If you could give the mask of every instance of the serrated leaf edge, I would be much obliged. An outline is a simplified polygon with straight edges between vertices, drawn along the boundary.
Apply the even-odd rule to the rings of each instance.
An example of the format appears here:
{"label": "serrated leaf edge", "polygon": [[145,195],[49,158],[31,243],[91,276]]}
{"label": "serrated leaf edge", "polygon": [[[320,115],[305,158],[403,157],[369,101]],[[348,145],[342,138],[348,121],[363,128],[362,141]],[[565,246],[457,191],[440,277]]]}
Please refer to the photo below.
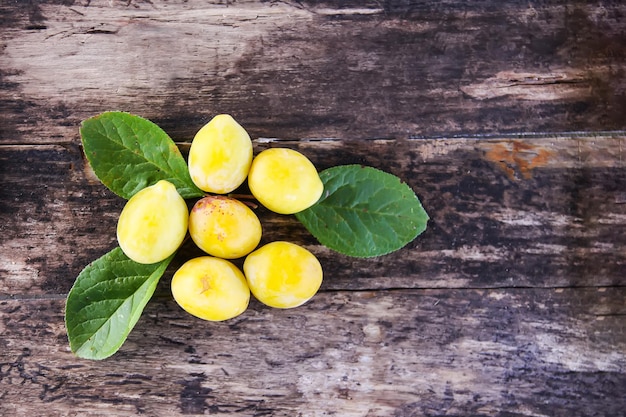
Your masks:
{"label": "serrated leaf edge", "polygon": [[[165,135],[178,151],[178,155],[184,160],[178,148],[169,135],[159,126],[153,122],[140,116],[128,112],[118,111],[107,111],[82,121],[79,133],[81,138],[81,142],[83,149],[87,148],[83,131],[86,122],[91,121],[98,121],[105,132],[104,137],[111,143],[115,144],[121,149],[132,152],[132,149],[127,147],[121,142],[113,140],[106,127],[100,119],[107,115],[116,114],[122,114],[128,116],[135,117],[152,124],[161,132]],[[168,164],[164,167],[159,166],[151,160],[142,155],[143,158],[147,164],[154,166],[156,170],[164,172],[172,178],[178,179],[184,182],[189,192],[181,193],[184,198],[200,198],[206,194],[197,187],[189,176],[189,182],[180,178],[175,172],[171,170],[171,166]],[[94,161],[89,153],[85,152],[86,157],[95,174],[101,182],[104,185],[115,194],[124,199],[128,199],[132,196],[123,195],[110,187],[100,176],[98,172],[94,169]],[[125,121],[120,119],[120,121],[130,128],[134,132],[138,131],[134,127],[130,125]],[[148,183],[146,186],[152,185]]]}
{"label": "serrated leaf edge", "polygon": [[[85,359],[100,360],[105,359],[115,354],[124,343],[141,316],[145,307],[152,296],[159,281],[175,254],[172,254],[170,257],[160,262],[157,268],[146,278],[145,282],[112,313],[103,323],[87,340],[78,347],[73,345],[70,335],[70,329],[68,324],[67,309],[65,316],[65,323],[71,350],[76,356]],[[134,300],[136,294],[146,287],[145,295],[138,303],[139,306],[129,318],[126,329],[120,336],[119,340],[112,344],[111,348],[107,350],[95,353],[89,348],[93,345],[90,342],[96,337],[102,328],[110,323],[112,318],[130,299]],[[117,251],[121,252],[121,248],[117,247],[112,250],[91,263],[84,268],[79,275],[68,295],[67,299],[68,301],[82,274],[89,268],[93,267],[97,261],[108,256],[112,256]],[[91,304],[85,304],[86,307]],[[129,258],[128,261],[133,262]],[[131,305],[131,312],[133,311]]]}
{"label": "serrated leaf edge", "polygon": [[[323,177],[324,173],[334,169],[357,167],[374,171],[388,175],[394,178],[402,185],[412,192],[414,197],[421,208],[424,216],[424,225],[416,228],[415,233],[408,241],[403,240],[402,246],[385,251],[379,251],[375,253],[362,252],[357,250],[351,251],[338,250],[326,236],[320,236],[315,234],[311,229],[305,220],[303,222],[303,216],[310,214],[313,220],[318,224],[322,223],[323,219],[312,209],[323,202],[330,194],[327,194],[313,206],[301,212],[295,214],[296,217],[322,245],[338,253],[357,258],[372,258],[387,255],[401,249],[416,238],[427,229],[427,223],[430,218],[427,212],[425,211],[421,202],[415,193],[402,179],[395,175],[373,167],[355,164],[348,164],[331,167],[320,173],[320,177]],[[359,210],[349,206],[323,205],[329,208],[341,208],[335,212],[346,211],[359,212]],[[344,222],[350,226],[350,222],[345,222],[345,216],[339,216]],[[372,235],[372,232],[366,227],[367,234]],[[331,194],[337,191],[340,187],[336,187]],[[345,179],[346,174],[342,172],[341,176]],[[356,244],[353,248],[364,246]],[[357,219],[362,223],[359,215]],[[391,214],[385,217],[395,216]],[[351,245],[347,244],[344,246],[348,247]],[[344,240],[345,243],[350,243]]]}

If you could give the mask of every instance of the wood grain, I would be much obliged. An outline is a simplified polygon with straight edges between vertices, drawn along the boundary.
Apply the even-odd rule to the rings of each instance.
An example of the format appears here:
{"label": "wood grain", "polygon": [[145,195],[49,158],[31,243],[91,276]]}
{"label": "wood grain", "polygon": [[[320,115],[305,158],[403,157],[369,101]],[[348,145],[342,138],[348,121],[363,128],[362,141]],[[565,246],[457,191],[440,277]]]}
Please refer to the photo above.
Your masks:
{"label": "wood grain", "polygon": [[[626,3],[619,1],[377,1],[31,0],[0,3],[0,415],[98,416],[175,415],[406,417],[430,416],[567,417],[624,415],[626,376],[626,79]],[[163,127],[186,153],[194,133],[216,113],[231,113],[254,137],[255,152],[280,145],[302,151],[320,168],[353,163],[374,166],[399,176],[415,190],[431,217],[427,231],[400,252],[367,260],[344,257],[323,248],[292,216],[278,216],[259,207],[265,241],[285,239],[307,246],[319,257],[326,272],[322,289],[308,304],[293,310],[269,309],[254,300],[243,316],[224,323],[208,323],[187,315],[173,301],[168,286],[174,268],[200,251],[186,243],[161,281],[156,294],[120,352],[103,362],[80,361],[70,353],[63,318],[65,297],[80,269],[115,246],[115,226],[124,202],[103,187],[85,163],[78,134],[80,121],[106,110],[124,110],[149,118]]]}
{"label": "wood grain", "polygon": [[[287,146],[303,151],[320,168],[346,163],[359,163],[377,167],[403,178],[418,194],[431,218],[427,231],[404,249],[388,256],[364,260],[341,256],[322,247],[294,217],[276,215],[261,208],[257,210],[264,228],[264,241],[287,239],[307,246],[321,258],[326,276],[323,289],[444,288],[609,286],[626,284],[626,174],[623,150],[626,144],[624,136],[606,137],[565,137],[479,140],[471,139],[438,140],[372,141],[366,148],[347,141],[256,141],[256,152],[271,146]],[[4,186],[1,192],[0,241],[6,250],[0,255],[0,292],[19,294],[66,293],[83,267],[115,246],[115,226],[124,201],[111,193],[92,176],[79,148],[67,145],[7,146],[0,147]],[[184,249],[172,268],[200,252],[190,243]],[[188,144],[180,144],[185,153]]]}
{"label": "wood grain", "polygon": [[205,323],[182,312],[171,298],[154,298],[126,344],[116,356],[103,362],[77,360],[68,351],[62,319],[63,299],[1,300],[3,345],[0,357],[0,409],[3,415],[36,415],[44,408],[48,416],[149,415],[329,416],[440,416],[444,415],[555,416],[621,415],[626,402],[622,391],[626,380],[625,288],[595,288],[591,289],[414,290],[363,292],[324,292],[301,308],[290,310],[269,309],[256,303],[238,319],[224,323]]}
{"label": "wood grain", "polygon": [[152,119],[181,141],[192,137],[198,125],[217,113],[230,113],[247,126],[254,137],[370,139],[516,132],[601,131],[625,129],[626,83],[621,71],[626,63],[626,36],[623,30],[626,5],[618,1],[578,2],[434,2],[240,1],[236,3],[199,1],[81,1],[34,1],[21,5],[6,3],[2,5],[0,79],[0,139],[6,144],[70,142],[80,121],[105,110],[126,110]]}

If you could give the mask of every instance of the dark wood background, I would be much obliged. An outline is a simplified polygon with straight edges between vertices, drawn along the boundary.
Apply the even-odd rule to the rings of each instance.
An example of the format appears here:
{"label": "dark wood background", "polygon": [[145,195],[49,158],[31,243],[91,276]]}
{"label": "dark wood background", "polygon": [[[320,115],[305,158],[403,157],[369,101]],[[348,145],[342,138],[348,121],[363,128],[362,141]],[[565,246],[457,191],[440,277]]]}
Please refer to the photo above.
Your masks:
{"label": "dark wood background", "polygon": [[[626,4],[620,1],[234,1],[0,0],[0,414],[67,416],[133,415],[342,416],[626,416]],[[326,275],[321,291],[307,304],[294,310],[273,310],[253,300],[245,314],[225,323],[207,323],[187,315],[174,302],[167,286],[175,267],[200,252],[188,243],[176,258],[127,342],[116,355],[100,363],[76,359],[69,350],[63,319],[65,297],[80,269],[115,246],[115,223],[124,203],[98,182],[83,157],[78,130],[80,121],[106,110],[124,110],[146,117],[163,127],[186,153],[194,133],[216,113],[231,113],[253,136],[256,151],[279,145],[301,150],[321,169],[338,164],[361,162],[401,176],[416,192],[431,217],[427,231],[404,249],[387,256],[367,260],[344,257],[321,247],[292,216],[281,216],[259,209],[265,241],[284,239],[307,246],[320,258]]]}

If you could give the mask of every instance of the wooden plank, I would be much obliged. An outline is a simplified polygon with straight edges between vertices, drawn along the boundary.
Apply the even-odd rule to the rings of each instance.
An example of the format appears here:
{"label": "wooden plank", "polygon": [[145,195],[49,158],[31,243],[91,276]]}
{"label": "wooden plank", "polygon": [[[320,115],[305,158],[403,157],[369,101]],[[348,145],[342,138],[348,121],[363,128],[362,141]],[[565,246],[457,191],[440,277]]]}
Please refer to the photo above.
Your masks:
{"label": "wooden plank", "polygon": [[[431,2],[330,0],[209,2],[201,0],[110,1],[106,0],[0,2],[0,415],[98,416],[103,415],[379,416],[466,415],[482,417],[624,415],[626,375],[626,193],[625,130],[626,4],[619,2],[460,1]],[[348,162],[374,166],[402,177],[419,195],[432,218],[427,232],[404,249],[386,257],[364,260],[343,257],[320,246],[294,218],[257,210],[265,229],[264,241],[286,239],[308,246],[322,261],[326,276],[320,293],[304,306],[291,310],[270,309],[253,300],[245,314],[225,323],[205,323],[180,310],[167,288],[173,269],[200,251],[187,243],[168,271],[129,340],[115,356],[103,362],[78,360],[69,351],[63,317],[65,295],[83,266],[115,246],[115,223],[124,203],[101,185],[85,163],[78,135],[79,122],[104,110],[129,110],[158,122],[186,151],[195,131],[216,113],[232,113],[255,138],[255,151],[280,145],[303,151],[320,169]]]}
{"label": "wooden plank", "polygon": [[[367,143],[335,140],[317,141],[255,141],[256,151],[272,146],[285,146],[297,149],[308,155],[320,169],[338,164],[357,163],[374,166],[400,176],[416,191],[431,217],[428,230],[403,250],[385,257],[363,260],[344,257],[319,246],[313,237],[291,216],[276,215],[261,208],[257,210],[264,227],[264,241],[284,239],[306,245],[320,257],[325,270],[324,289],[428,288],[553,287],[626,285],[626,187],[625,136],[604,136],[498,139],[378,140]],[[115,246],[115,226],[124,201],[107,191],[90,172],[78,146],[66,145],[0,146],[0,166],[3,186],[0,191],[0,293],[17,295],[34,294],[65,294],[83,267]],[[200,252],[190,243],[182,251],[172,268]],[[181,144],[184,153],[189,144]]]}
{"label": "wooden plank", "polygon": [[3,185],[0,191],[0,204],[2,260],[0,270],[1,294],[31,293],[67,293],[77,273],[89,262],[85,263],[87,257],[93,260],[106,252],[108,247],[115,246],[115,227],[123,202],[107,190],[87,169],[81,151],[76,147],[65,147],[58,145],[35,146],[7,146],[0,149],[0,168]]}
{"label": "wooden plank", "polygon": [[1,415],[39,415],[43,409],[50,416],[225,414],[245,416],[392,416],[443,415],[556,416],[621,415],[626,405],[623,389],[626,382],[625,288],[569,289],[405,290],[366,292],[323,292],[305,306],[291,310],[270,309],[255,303],[239,318],[223,323],[204,322],[185,314],[170,297],[154,298],[119,354],[102,362],[78,360],[69,353],[63,323],[63,300],[51,298],[0,301],[0,399]]}
{"label": "wooden plank", "polygon": [[485,1],[407,2],[267,1],[209,2],[201,0],[109,2],[93,1],[4,2],[0,7],[0,55],[0,141],[5,144],[44,143],[66,143],[75,140],[76,127],[81,120],[105,110],[127,110],[155,120],[180,141],[190,138],[200,124],[216,113],[232,113],[257,137],[370,139],[518,132],[601,131],[626,129],[626,82],[620,70],[626,63],[626,35],[623,29],[626,6],[623,2],[579,2]]}

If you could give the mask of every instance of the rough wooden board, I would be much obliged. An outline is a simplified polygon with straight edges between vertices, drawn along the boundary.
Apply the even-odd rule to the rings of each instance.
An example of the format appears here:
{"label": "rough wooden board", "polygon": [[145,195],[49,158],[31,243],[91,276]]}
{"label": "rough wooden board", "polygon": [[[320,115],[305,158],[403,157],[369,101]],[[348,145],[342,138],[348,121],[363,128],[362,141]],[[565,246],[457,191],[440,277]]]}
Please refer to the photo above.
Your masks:
{"label": "rough wooden board", "polygon": [[626,36],[623,29],[626,4],[618,1],[587,2],[487,1],[406,2],[272,1],[207,2],[202,0],[180,1],[50,1],[6,2],[0,5],[0,142],[7,144],[40,143],[66,143],[74,139],[77,122],[105,110],[127,110],[153,119],[182,141],[191,138],[198,125],[217,113],[232,113],[249,128],[253,136],[272,137],[398,138],[479,133],[623,130],[626,126],[626,82],[621,70],[626,63]]}
{"label": "rough wooden board", "polygon": [[[626,121],[626,39],[624,2],[448,1],[185,1],[34,0],[0,2],[0,261],[0,415],[142,415],[345,416],[618,416],[624,414],[626,377],[626,175],[624,154]],[[63,322],[64,297],[81,267],[115,246],[114,225],[124,202],[105,190],[85,167],[76,128],[83,119],[111,109],[129,110],[158,122],[186,149],[195,131],[215,113],[231,112],[251,133],[258,140],[255,147],[288,146],[305,151],[321,169],[339,163],[366,163],[400,175],[417,191],[433,219],[427,232],[403,251],[380,259],[354,260],[324,251],[295,220],[260,211],[268,240],[286,238],[306,245],[320,255],[327,274],[322,291],[307,305],[290,311],[272,310],[254,302],[244,316],[224,324],[203,323],[179,310],[168,291],[170,269],[128,342],[116,356],[104,362],[81,361],[70,355]],[[198,251],[187,245],[173,267]],[[582,134],[549,135],[563,130]],[[436,140],[406,140],[421,137],[441,137]]]}
{"label": "rough wooden board", "polygon": [[2,345],[0,352],[0,409],[3,415],[36,415],[45,409],[48,416],[204,414],[254,416],[404,416],[440,415],[557,416],[620,415],[626,405],[623,388],[626,383],[626,333],[624,328],[626,288],[599,288],[587,289],[419,290],[320,293],[312,302],[293,310],[270,309],[255,303],[239,318],[223,323],[202,322],[181,311],[171,298],[155,298],[120,353],[102,362],[78,360],[68,352],[63,323],[63,299],[0,300]]}
{"label": "rough wooden board", "polygon": [[[325,270],[324,289],[416,288],[554,287],[626,285],[626,162],[624,158],[625,137],[603,136],[476,140],[472,139],[437,140],[371,141],[367,144],[336,140],[303,142],[262,140],[255,143],[256,151],[272,146],[286,146],[304,151],[320,168],[347,163],[359,163],[374,166],[400,176],[415,190],[431,217],[428,230],[404,249],[388,256],[366,260],[344,257],[321,247],[294,217],[275,215],[261,208],[258,212],[264,227],[264,241],[285,239],[306,245],[320,257]],[[82,267],[116,246],[115,226],[124,201],[106,190],[90,172],[79,147],[68,145],[0,146],[0,166],[3,186],[0,193],[0,293],[22,296],[28,294],[66,294]],[[187,258],[201,253],[190,244],[185,247],[169,272]],[[184,153],[189,145],[181,144]]]}

